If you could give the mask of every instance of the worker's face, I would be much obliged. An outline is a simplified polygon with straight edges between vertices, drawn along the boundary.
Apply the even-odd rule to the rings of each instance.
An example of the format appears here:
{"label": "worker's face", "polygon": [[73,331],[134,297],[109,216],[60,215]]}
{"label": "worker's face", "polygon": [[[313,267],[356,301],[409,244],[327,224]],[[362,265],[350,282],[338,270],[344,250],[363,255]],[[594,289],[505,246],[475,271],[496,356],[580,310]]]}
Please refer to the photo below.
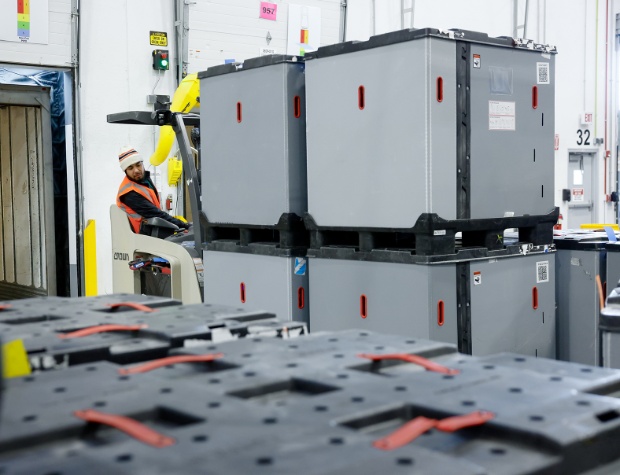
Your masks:
{"label": "worker's face", "polygon": [[144,171],[143,162],[141,161],[129,166],[125,171],[127,176],[131,179],[135,181],[141,181],[144,177]]}

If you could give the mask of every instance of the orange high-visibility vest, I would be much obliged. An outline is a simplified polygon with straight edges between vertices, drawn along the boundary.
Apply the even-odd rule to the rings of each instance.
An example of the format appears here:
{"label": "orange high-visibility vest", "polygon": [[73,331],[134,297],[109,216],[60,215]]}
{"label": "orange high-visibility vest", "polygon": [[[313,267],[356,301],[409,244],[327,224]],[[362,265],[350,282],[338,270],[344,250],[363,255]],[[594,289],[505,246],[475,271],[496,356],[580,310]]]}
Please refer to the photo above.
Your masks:
{"label": "orange high-visibility vest", "polygon": [[135,182],[131,180],[126,175],[119,188],[116,201],[117,206],[127,214],[134,233],[139,233],[141,223],[143,218],[132,209],[121,201],[120,197],[131,191],[137,192],[157,207],[160,208],[160,203],[159,198],[155,191],[148,187]]}

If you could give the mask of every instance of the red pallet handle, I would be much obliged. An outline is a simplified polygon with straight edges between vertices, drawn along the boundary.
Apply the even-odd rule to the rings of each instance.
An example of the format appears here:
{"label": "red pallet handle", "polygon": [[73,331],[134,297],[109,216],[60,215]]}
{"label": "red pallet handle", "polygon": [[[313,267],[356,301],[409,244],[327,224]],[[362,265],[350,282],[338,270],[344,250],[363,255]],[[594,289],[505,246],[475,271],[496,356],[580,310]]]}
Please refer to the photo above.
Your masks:
{"label": "red pallet handle", "polygon": [[476,411],[469,414],[458,416],[449,417],[441,420],[432,419],[420,416],[408,422],[392,433],[384,437],[373,442],[373,447],[383,450],[393,450],[408,444],[427,431],[434,428],[446,432],[454,432],[466,428],[481,425],[496,417],[493,413],[486,411]]}
{"label": "red pallet handle", "polygon": [[373,361],[390,360],[399,360],[415,364],[423,367],[427,370],[440,373],[453,375],[455,374],[459,374],[459,370],[449,368],[422,357],[421,356],[402,353],[404,354],[386,354],[382,355],[374,354],[358,354],[359,357],[370,359]]}
{"label": "red pallet handle", "polygon": [[98,325],[89,327],[76,331],[63,334],[59,334],[58,337],[63,339],[70,338],[77,338],[91,335],[99,333],[102,333],[114,331],[135,331],[149,327],[145,324],[135,325],[128,325],[108,324],[106,325]]}
{"label": "red pallet handle", "polygon": [[120,302],[118,303],[108,304],[108,308],[109,307],[113,310],[115,310],[122,307],[129,307],[138,310],[146,312],[152,312],[156,311],[152,308],[142,304],[134,302]]}
{"label": "red pallet handle", "polygon": [[384,437],[373,442],[374,447],[381,450],[393,450],[408,444],[424,433],[436,426],[437,420],[419,416],[408,422],[392,433]]}
{"label": "red pallet handle", "polygon": [[151,361],[141,365],[130,368],[122,368],[118,370],[119,374],[126,375],[131,374],[142,373],[154,370],[163,367],[181,363],[206,362],[210,362],[223,357],[223,353],[215,353],[217,354],[194,355],[183,355],[167,357]]}
{"label": "red pallet handle", "polygon": [[461,429],[481,425],[494,418],[495,414],[488,411],[476,411],[471,413],[463,415],[445,418],[438,421],[435,427],[437,429],[446,432],[454,432]]}
{"label": "red pallet handle", "polygon": [[88,422],[103,424],[117,429],[123,432],[139,441],[151,446],[158,448],[174,445],[176,441],[175,439],[162,434],[133,419],[123,416],[101,412],[91,409],[75,411],[73,414],[77,417]]}

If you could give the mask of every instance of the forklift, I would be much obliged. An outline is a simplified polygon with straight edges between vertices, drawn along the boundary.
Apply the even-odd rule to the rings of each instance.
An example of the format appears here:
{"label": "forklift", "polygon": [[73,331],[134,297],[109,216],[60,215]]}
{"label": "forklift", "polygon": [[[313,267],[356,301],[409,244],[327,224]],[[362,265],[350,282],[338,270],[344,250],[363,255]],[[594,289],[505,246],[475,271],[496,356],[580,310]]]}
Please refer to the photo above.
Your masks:
{"label": "forklift", "polygon": [[[200,223],[201,215],[201,194],[199,177],[186,127],[193,126],[195,131],[199,131],[200,118],[198,114],[187,112],[190,102],[179,91],[187,92],[185,84],[198,83],[191,77],[188,82],[184,81],[175,94],[171,107],[168,96],[158,96],[153,111],[129,111],[107,115],[107,122],[114,124],[146,125],[165,127],[160,135],[160,141],[169,142],[157,149],[150,162],[157,165],[165,159],[175,136],[179,149],[192,217],[195,221],[188,231],[179,228],[173,224],[160,218],[152,218],[145,221],[143,228],[147,234],[135,234],[131,228],[127,215],[115,204],[110,207],[112,238],[113,274],[113,292],[164,296],[179,300],[185,304],[200,303],[203,299],[204,276],[202,258],[203,243]],[[199,151],[199,133],[191,134]],[[178,101],[184,105],[181,112],[173,112]],[[198,101],[196,88],[194,102]]]}

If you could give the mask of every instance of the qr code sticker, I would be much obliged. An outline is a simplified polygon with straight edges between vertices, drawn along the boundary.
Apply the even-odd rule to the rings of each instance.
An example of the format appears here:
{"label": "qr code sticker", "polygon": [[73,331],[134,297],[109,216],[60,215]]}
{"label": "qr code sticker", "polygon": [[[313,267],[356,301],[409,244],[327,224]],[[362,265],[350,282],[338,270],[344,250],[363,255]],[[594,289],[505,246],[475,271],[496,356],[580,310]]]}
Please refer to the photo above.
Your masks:
{"label": "qr code sticker", "polygon": [[549,261],[542,261],[536,263],[537,269],[537,283],[548,282],[549,282]]}
{"label": "qr code sticker", "polygon": [[537,84],[550,84],[550,78],[549,63],[543,62],[537,62]]}

